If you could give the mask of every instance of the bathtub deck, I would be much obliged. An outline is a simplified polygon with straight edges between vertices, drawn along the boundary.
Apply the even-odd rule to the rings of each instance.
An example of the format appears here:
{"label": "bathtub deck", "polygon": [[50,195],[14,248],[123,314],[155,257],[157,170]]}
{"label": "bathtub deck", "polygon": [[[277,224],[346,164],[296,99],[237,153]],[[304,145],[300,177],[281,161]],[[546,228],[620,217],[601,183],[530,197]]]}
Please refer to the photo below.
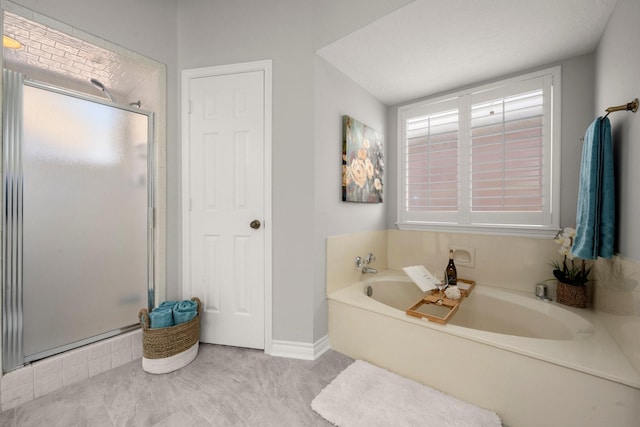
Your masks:
{"label": "bathtub deck", "polygon": [[593,324],[592,332],[578,335],[570,340],[535,339],[474,330],[449,324],[442,325],[408,316],[402,311],[383,304],[366,296],[361,282],[329,294],[329,337],[332,348],[353,358],[365,360],[483,407],[496,411],[507,425],[527,426],[562,425],[600,426],[604,425],[633,426],[640,417],[640,378],[593,311],[574,309]]}
{"label": "bathtub deck", "polygon": [[[561,306],[562,308],[578,315],[593,325],[593,331],[576,336],[574,340],[558,340],[536,339],[517,336],[500,334],[448,324],[442,325],[423,319],[414,318],[401,311],[380,303],[366,296],[362,290],[362,285],[355,284],[335,292],[328,297],[330,301],[337,301],[394,318],[499,348],[576,370],[640,389],[640,375],[633,367],[610,335],[602,322],[594,311]],[[386,279],[396,277],[408,280],[400,273],[392,271],[380,275]],[[504,292],[523,295],[515,291],[504,290]],[[540,304],[558,304],[554,302],[547,303],[540,302]],[[535,300],[534,296],[526,296]]]}

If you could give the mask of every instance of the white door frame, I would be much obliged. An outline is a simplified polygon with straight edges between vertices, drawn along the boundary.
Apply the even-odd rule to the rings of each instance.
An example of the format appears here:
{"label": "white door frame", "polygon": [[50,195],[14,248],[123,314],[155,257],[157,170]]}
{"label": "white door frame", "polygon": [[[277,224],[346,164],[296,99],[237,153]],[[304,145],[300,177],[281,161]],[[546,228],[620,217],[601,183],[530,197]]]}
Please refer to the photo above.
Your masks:
{"label": "white door frame", "polygon": [[272,354],[272,208],[271,204],[272,196],[272,187],[271,183],[272,171],[271,167],[272,135],[272,60],[259,61],[182,70],[181,100],[182,110],[182,199],[181,203],[182,225],[182,272],[183,298],[191,298],[190,258],[191,260],[189,234],[185,231],[190,229],[189,219],[190,203],[189,195],[190,187],[189,177],[190,163],[190,140],[189,117],[190,108],[189,97],[191,79],[257,71],[264,71],[264,175],[264,217],[265,291],[264,323],[265,327],[264,350],[267,354]]}

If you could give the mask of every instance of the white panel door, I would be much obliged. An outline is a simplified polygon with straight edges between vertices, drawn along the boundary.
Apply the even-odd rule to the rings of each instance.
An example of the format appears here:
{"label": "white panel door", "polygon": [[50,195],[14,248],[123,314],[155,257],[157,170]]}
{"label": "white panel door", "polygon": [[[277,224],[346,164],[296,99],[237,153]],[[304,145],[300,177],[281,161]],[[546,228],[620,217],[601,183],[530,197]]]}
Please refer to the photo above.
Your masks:
{"label": "white panel door", "polygon": [[265,130],[265,98],[264,71],[249,72],[192,78],[189,84],[189,171],[182,174],[189,179],[190,204],[188,237],[189,243],[189,272],[191,293],[202,300],[204,307],[201,325],[201,341],[211,343],[263,349],[265,345],[265,239],[264,230],[265,206],[264,182]]}

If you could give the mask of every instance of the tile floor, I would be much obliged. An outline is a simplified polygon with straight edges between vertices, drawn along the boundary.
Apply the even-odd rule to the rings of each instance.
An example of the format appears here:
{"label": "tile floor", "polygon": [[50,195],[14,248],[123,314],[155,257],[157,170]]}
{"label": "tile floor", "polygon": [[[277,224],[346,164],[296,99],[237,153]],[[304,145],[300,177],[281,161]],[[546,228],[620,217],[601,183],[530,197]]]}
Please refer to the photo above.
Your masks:
{"label": "tile floor", "polygon": [[305,361],[267,356],[263,351],[205,344],[201,344],[198,357],[188,366],[172,373],[161,375],[148,374],[142,370],[140,359],[16,407],[0,414],[0,426],[14,427],[31,426],[88,426],[92,427],[137,426],[265,426],[318,427],[331,425],[315,413],[310,406],[311,401],[330,381],[354,360],[331,350],[315,361]]}

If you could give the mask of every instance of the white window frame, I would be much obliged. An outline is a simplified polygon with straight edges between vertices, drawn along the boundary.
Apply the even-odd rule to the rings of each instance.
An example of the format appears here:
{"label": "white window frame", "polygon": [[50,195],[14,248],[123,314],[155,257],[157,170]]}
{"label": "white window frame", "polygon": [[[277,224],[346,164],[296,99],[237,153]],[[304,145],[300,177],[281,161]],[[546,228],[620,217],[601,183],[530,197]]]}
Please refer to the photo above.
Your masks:
{"label": "white window frame", "polygon": [[[560,216],[561,116],[561,67],[557,66],[488,84],[459,91],[398,107],[397,126],[398,137],[397,152],[397,227],[406,230],[421,230],[483,234],[493,234],[535,237],[553,237],[559,229]],[[521,224],[516,221],[504,224],[504,215],[500,212],[471,215],[467,173],[468,168],[463,165],[458,168],[458,187],[459,207],[457,212],[409,212],[407,208],[405,187],[406,181],[406,120],[442,110],[443,106],[459,106],[459,162],[467,163],[469,150],[471,98],[482,96],[482,92],[493,91],[516,84],[522,84],[529,80],[541,78],[544,80],[545,102],[544,128],[551,131],[545,133],[543,140],[544,158],[543,210],[540,223],[535,225]],[[473,222],[473,217],[477,219],[482,218],[481,222]]]}

